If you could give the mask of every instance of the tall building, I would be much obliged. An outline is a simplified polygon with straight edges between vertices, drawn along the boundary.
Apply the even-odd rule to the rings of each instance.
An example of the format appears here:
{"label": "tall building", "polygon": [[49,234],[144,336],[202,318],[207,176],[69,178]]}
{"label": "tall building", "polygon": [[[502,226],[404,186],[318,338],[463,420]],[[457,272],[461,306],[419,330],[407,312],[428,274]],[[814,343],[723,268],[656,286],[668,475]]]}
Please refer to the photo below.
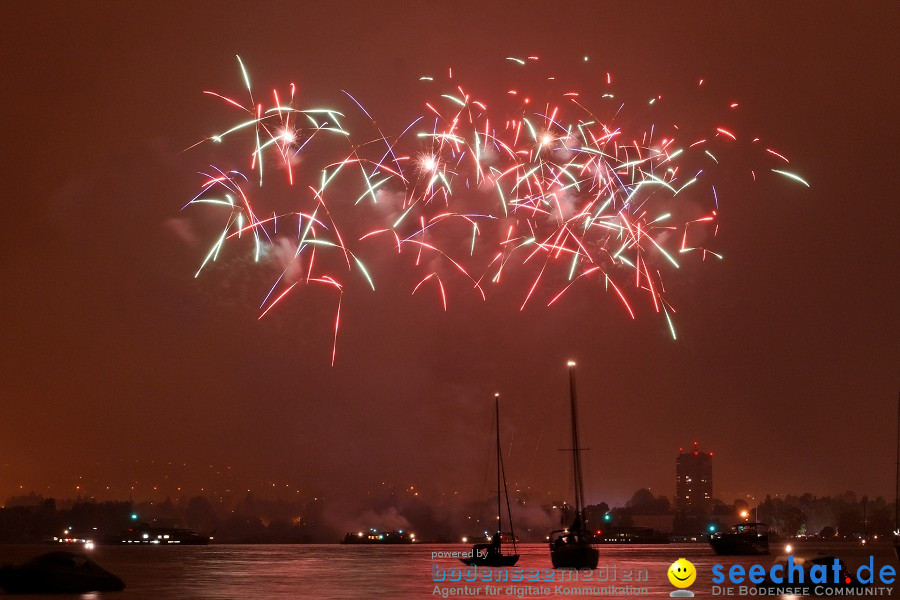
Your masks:
{"label": "tall building", "polygon": [[712,480],[712,459],[713,453],[701,451],[697,442],[694,442],[693,447],[686,452],[682,448],[679,455],[676,459],[676,486],[675,509],[681,511],[697,511],[706,512],[711,506],[713,485]]}

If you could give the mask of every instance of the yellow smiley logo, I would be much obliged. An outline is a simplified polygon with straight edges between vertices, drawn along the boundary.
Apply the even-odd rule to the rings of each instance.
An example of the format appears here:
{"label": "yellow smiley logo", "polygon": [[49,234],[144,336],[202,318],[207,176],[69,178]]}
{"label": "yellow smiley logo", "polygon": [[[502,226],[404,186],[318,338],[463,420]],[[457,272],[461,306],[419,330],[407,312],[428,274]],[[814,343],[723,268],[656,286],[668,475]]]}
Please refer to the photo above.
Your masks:
{"label": "yellow smiley logo", "polygon": [[667,572],[668,578],[671,584],[678,588],[686,588],[693,584],[696,578],[697,573],[693,564],[685,559],[681,558],[671,564]]}

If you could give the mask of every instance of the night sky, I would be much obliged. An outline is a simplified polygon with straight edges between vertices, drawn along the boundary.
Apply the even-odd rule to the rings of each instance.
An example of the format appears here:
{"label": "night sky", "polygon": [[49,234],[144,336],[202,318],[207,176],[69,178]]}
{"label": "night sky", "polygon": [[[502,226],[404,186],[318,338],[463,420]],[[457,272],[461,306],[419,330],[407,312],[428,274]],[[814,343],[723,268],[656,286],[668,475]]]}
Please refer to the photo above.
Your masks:
{"label": "night sky", "polygon": [[[676,453],[696,440],[715,453],[715,495],[728,502],[747,493],[893,494],[896,405],[900,379],[896,159],[900,4],[888,1],[852,5],[845,2],[659,3],[644,2],[126,3],[25,3],[16,7],[2,25],[4,233],[0,237],[0,497],[32,490],[56,496],[155,497],[152,488],[222,486],[260,490],[273,485],[349,500],[385,484],[480,498],[490,444],[493,392],[503,393],[507,472],[517,485],[568,498],[567,416],[566,359],[577,359],[588,502],[622,502],[641,486],[672,496]],[[810,189],[770,174],[753,185],[742,157],[722,192],[718,247],[726,259],[692,266],[672,280],[679,340],[645,307],[633,322],[610,295],[583,286],[549,309],[537,303],[518,313],[521,291],[511,287],[486,301],[455,291],[446,314],[432,294],[408,295],[415,276],[387,270],[375,294],[360,286],[345,295],[336,366],[330,366],[333,295],[317,293],[291,299],[260,322],[258,306],[272,278],[233,259],[193,279],[213,237],[197,234],[197,215],[180,209],[195,194],[208,151],[184,149],[230,123],[234,116],[202,91],[242,92],[235,54],[241,55],[261,91],[293,81],[309,103],[344,102],[340,89],[350,90],[394,132],[423,110],[419,76],[457,69],[472,88],[493,86],[507,56],[534,55],[561,76],[579,82],[585,54],[599,73],[611,72],[625,92],[643,99],[673,93],[679,120],[712,125],[717,117],[689,99],[698,79],[706,79],[712,97],[741,104],[732,118],[739,133],[769,140],[812,185]]]}

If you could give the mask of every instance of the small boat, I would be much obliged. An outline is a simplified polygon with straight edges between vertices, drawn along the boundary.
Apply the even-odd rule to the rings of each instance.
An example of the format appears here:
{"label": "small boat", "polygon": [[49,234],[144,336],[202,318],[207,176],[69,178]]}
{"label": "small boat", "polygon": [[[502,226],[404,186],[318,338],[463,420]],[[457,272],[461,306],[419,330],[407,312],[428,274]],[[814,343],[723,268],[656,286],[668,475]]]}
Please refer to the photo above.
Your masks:
{"label": "small boat", "polygon": [[23,564],[0,567],[0,586],[7,592],[13,594],[80,594],[92,592],[121,591],[126,587],[120,578],[104,569],[83,555],[60,551],[55,551],[41,555]]}
{"label": "small boat", "polygon": [[[514,532],[509,502],[507,485],[503,463],[500,440],[499,411],[499,394],[495,394],[496,448],[497,474],[497,530],[492,537],[490,542],[473,545],[469,556],[460,559],[464,564],[488,567],[503,567],[514,566],[519,558],[516,546],[516,537]],[[503,495],[506,499],[507,511],[510,528],[510,538],[513,548],[513,553],[504,555],[503,550],[501,488],[501,479]]]}
{"label": "small boat", "polygon": [[[773,582],[768,575],[771,571],[771,566],[767,573],[766,579],[756,585],[758,591],[757,595],[768,595],[773,596],[782,595],[784,589],[808,586],[813,590],[815,595],[835,596],[840,595],[863,595],[868,584],[861,583],[853,572],[845,564],[841,559],[831,555],[819,554],[813,556],[791,555],[780,555],[773,561],[772,566],[781,565],[784,575],[781,582]],[[789,565],[791,559],[795,565],[800,565],[803,571],[803,583],[788,581]],[[819,575],[823,575],[830,580],[826,583],[811,584],[813,566],[820,566]],[[833,568],[836,560],[839,566],[836,574]]]}
{"label": "small boat", "polygon": [[495,541],[501,538],[499,531],[492,536],[490,543],[474,544],[472,548],[470,556],[465,558],[460,558],[461,562],[467,565],[489,567],[505,567],[514,566],[517,562],[519,558],[519,554],[503,554],[501,543]]}
{"label": "small boat", "polygon": [[102,541],[103,544],[112,545],[144,544],[153,545],[209,545],[209,537],[200,534],[192,530],[172,527],[156,527],[145,523],[141,523],[123,531],[121,534],[109,536]]}
{"label": "small boat", "polygon": [[648,527],[608,527],[594,532],[593,542],[596,544],[669,544],[670,540],[668,536],[653,529]]}
{"label": "small boat", "polygon": [[573,446],[572,450],[575,493],[575,516],[572,524],[566,529],[551,532],[550,552],[553,568],[566,569],[593,569],[597,567],[600,552],[591,545],[592,533],[587,527],[584,517],[584,498],[578,428],[576,390],[574,370],[575,362],[568,361],[569,377],[571,421]]}
{"label": "small boat", "polygon": [[411,533],[405,533],[401,530],[397,531],[385,531],[381,532],[371,527],[368,532],[360,532],[356,533],[348,532],[340,542],[342,544],[410,544],[415,542],[415,535]]}
{"label": "small boat", "polygon": [[769,540],[768,527],[765,523],[750,522],[737,524],[728,532],[717,532],[709,535],[709,544],[718,555],[764,555],[769,554]]}

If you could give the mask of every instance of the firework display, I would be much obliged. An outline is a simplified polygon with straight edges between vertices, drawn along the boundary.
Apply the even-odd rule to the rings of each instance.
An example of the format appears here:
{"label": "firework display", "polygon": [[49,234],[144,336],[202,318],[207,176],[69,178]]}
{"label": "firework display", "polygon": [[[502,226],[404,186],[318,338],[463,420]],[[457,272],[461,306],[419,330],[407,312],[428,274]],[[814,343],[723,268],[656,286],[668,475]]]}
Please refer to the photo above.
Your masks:
{"label": "firework display", "polygon": [[[248,72],[238,57],[245,91],[241,99],[206,91],[240,116],[235,123],[194,145],[211,144],[237,167],[212,166],[203,171],[201,189],[186,205],[214,205],[224,222],[196,275],[227,250],[249,254],[254,262],[276,263],[280,272],[261,299],[259,319],[290,298],[303,286],[324,286],[335,291],[334,340],[331,359],[334,364],[343,292],[348,285],[378,286],[378,272],[370,265],[398,262],[419,271],[406,293],[432,295],[444,311],[451,307],[450,293],[470,293],[487,300],[493,288],[508,280],[521,288],[515,308],[562,303],[573,286],[597,285],[632,320],[642,311],[658,315],[674,340],[677,336],[665,281],[682,269],[682,261],[722,259],[715,246],[720,200],[712,174],[732,148],[743,141],[756,151],[760,161],[748,172],[750,182],[767,173],[809,187],[807,182],[791,171],[788,159],[756,138],[745,139],[731,127],[717,123],[682,127],[629,116],[629,105],[617,98],[610,73],[595,74],[585,89],[562,89],[554,77],[530,76],[538,57],[509,58],[504,63],[522,72],[523,86],[490,91],[480,98],[449,70],[441,76],[421,76],[422,101],[409,107],[416,111],[398,131],[388,131],[350,90],[338,95],[341,108],[305,105],[294,84],[259,95],[255,93]],[[661,99],[658,95],[642,107],[642,116]]]}

